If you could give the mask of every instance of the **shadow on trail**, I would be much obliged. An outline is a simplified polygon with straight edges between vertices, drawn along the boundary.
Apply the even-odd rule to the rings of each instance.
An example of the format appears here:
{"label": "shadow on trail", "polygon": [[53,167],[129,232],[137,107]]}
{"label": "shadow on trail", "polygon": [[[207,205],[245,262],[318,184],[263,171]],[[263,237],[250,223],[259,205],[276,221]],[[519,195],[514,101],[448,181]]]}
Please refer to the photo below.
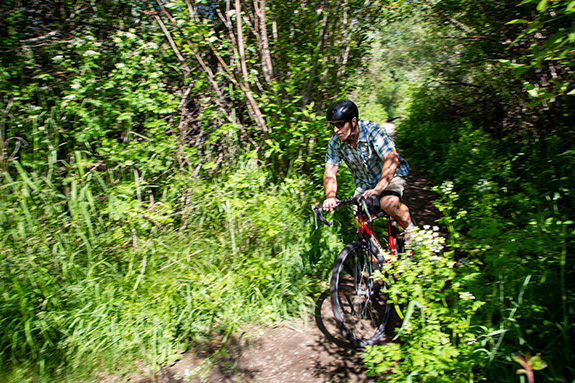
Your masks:
{"label": "shadow on trail", "polygon": [[419,226],[428,225],[432,226],[437,225],[437,221],[442,215],[437,208],[433,205],[431,201],[438,199],[439,195],[428,188],[426,179],[415,169],[411,169],[407,178],[408,185],[405,190],[403,199],[410,209],[414,218]]}
{"label": "shadow on trail", "polygon": [[356,350],[356,348],[348,341],[342,337],[333,316],[331,309],[331,303],[329,302],[330,294],[329,290],[322,293],[316,301],[315,314],[315,321],[318,328],[326,338],[326,340],[346,350]]}
{"label": "shadow on trail", "polygon": [[341,335],[334,320],[328,290],[316,299],[315,321],[297,323],[292,322],[272,328],[267,328],[259,335],[253,336],[231,335],[225,344],[223,352],[217,352],[217,348],[221,346],[222,339],[215,339],[182,355],[181,360],[170,366],[166,366],[152,376],[148,375],[129,380],[133,383],[229,383],[246,382],[269,383],[368,383],[377,382],[377,377],[367,377],[361,355],[363,350],[354,347]]}
{"label": "shadow on trail", "polygon": [[[222,338],[213,339],[183,354],[177,363],[165,367],[153,374],[146,373],[128,380],[133,383],[220,383],[254,382],[261,383],[368,383],[377,382],[377,377],[367,376],[362,357],[363,349],[355,347],[342,336],[334,320],[328,290],[320,295],[316,301],[314,320],[299,323],[291,322],[271,328],[266,328],[258,335],[231,335],[222,346]],[[245,334],[257,332],[257,329],[247,329]],[[382,343],[387,341],[391,338],[383,336]]]}
{"label": "shadow on trail", "polygon": [[327,381],[334,382],[349,382],[353,381],[372,382],[378,381],[376,377],[366,377],[365,372],[364,364],[361,357],[362,349],[354,346],[342,336],[334,318],[331,305],[329,291],[324,291],[316,301],[315,314],[316,325],[325,338],[323,342],[319,341],[314,345],[315,351],[329,354],[331,358],[318,360],[315,365],[316,375],[324,377]]}

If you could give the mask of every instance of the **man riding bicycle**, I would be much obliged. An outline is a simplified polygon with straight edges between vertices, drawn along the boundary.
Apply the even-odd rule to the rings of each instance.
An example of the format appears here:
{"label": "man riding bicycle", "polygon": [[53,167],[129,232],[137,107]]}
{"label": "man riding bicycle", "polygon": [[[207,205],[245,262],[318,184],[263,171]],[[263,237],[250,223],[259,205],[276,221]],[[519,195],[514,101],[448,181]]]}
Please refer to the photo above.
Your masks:
{"label": "man riding bicycle", "polygon": [[367,198],[375,195],[379,197],[382,210],[401,223],[404,228],[409,232],[413,225],[409,209],[401,200],[405,186],[409,167],[407,161],[398,155],[393,141],[383,126],[371,121],[358,119],[358,109],[355,103],[347,99],[342,99],[335,102],[327,109],[327,119],[334,129],[334,133],[329,142],[326,155],[326,162],[323,180],[326,198],[323,204],[323,209],[330,210],[336,207],[337,180],[336,176],[341,159],[347,164],[352,174],[353,183],[356,188],[355,195],[362,195]]}

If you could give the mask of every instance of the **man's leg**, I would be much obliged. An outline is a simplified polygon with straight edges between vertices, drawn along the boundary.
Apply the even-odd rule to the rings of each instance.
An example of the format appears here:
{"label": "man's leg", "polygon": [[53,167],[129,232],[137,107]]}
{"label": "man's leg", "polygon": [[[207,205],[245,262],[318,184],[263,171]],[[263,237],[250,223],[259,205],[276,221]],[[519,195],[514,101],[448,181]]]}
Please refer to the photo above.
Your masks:
{"label": "man's leg", "polygon": [[407,205],[403,204],[401,200],[406,183],[407,183],[405,177],[394,177],[388,186],[383,192],[380,199],[381,208],[389,215],[400,222],[406,230],[412,223],[410,211]]}
{"label": "man's leg", "polygon": [[408,228],[412,224],[410,211],[407,205],[403,204],[398,196],[392,195],[384,195],[380,200],[382,210],[383,210],[392,217],[397,220],[402,224],[404,228]]}

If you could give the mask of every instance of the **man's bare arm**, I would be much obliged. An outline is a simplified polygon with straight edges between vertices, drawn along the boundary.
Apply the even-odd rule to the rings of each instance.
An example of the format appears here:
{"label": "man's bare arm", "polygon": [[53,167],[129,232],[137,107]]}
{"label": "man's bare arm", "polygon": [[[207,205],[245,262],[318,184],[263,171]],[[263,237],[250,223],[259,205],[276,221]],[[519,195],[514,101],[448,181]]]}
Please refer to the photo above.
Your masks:
{"label": "man's bare arm", "polygon": [[325,193],[326,195],[326,199],[323,204],[323,207],[328,210],[330,210],[334,208],[337,201],[336,197],[337,187],[337,179],[336,177],[338,169],[338,166],[332,164],[326,163],[323,179]]}
{"label": "man's bare arm", "polygon": [[370,197],[372,195],[380,195],[383,191],[390,183],[394,176],[399,163],[397,152],[395,148],[387,152],[383,158],[383,165],[380,178],[374,188],[366,191],[363,195],[366,197]]}

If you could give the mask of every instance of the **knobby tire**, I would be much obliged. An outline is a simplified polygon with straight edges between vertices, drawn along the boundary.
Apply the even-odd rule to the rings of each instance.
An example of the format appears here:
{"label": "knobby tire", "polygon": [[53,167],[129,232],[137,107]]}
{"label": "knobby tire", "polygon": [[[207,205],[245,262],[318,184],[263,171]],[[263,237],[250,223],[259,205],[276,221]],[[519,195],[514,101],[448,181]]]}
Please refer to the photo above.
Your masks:
{"label": "knobby tire", "polygon": [[362,347],[375,344],[384,334],[392,309],[392,304],[388,302],[386,282],[380,279],[376,281],[373,277],[373,266],[371,253],[369,249],[369,245],[360,240],[348,244],[341,252],[336,259],[332,274],[330,288],[331,301],[335,319],[340,330],[347,340],[358,347]]}

